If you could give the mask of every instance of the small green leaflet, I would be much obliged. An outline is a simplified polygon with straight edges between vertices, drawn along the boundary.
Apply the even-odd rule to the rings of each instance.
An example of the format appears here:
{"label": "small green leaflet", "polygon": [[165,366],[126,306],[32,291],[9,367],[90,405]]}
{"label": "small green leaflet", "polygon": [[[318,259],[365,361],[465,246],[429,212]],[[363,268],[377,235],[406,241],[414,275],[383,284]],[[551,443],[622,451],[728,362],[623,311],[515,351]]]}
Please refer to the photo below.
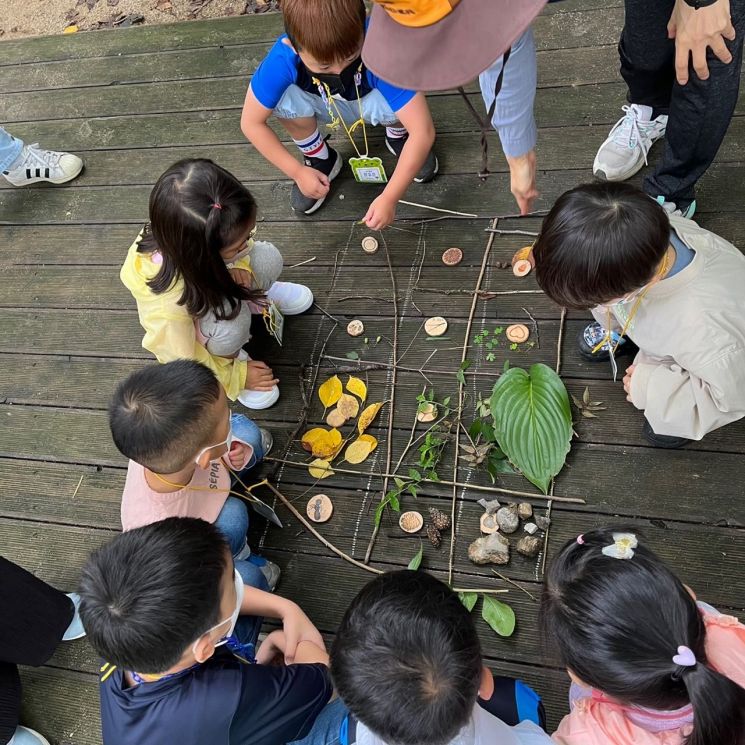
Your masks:
{"label": "small green leaflet", "polygon": [[419,550],[415,556],[410,561],[407,568],[414,571],[418,570],[421,564],[423,556],[423,546],[420,541],[420,546]]}
{"label": "small green leaflet", "polygon": [[345,357],[351,360],[358,360],[359,358],[359,354],[355,351],[352,351],[345,353]]}
{"label": "small green leaflet", "polygon": [[478,597],[477,593],[473,592],[459,592],[458,595],[459,599],[466,609],[470,612],[473,610],[477,601]]}
{"label": "small green leaflet", "polygon": [[489,595],[483,595],[482,617],[495,632],[501,636],[508,637],[512,635],[514,631],[516,621],[514,612],[512,608],[506,604],[499,601]]}
{"label": "small green leaflet", "polygon": [[456,378],[460,384],[464,385],[466,384],[464,372],[471,366],[471,362],[468,360],[464,360],[461,364],[456,374]]}

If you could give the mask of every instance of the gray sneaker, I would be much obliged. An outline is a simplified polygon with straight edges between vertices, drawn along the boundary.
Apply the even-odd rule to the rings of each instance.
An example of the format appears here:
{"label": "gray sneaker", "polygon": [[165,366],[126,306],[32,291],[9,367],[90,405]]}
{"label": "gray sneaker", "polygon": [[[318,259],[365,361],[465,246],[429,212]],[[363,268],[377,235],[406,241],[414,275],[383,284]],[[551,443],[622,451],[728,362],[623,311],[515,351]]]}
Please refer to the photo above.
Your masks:
{"label": "gray sneaker", "polygon": [[260,430],[261,442],[264,456],[268,455],[271,451],[273,447],[273,437],[271,433],[267,430],[260,427],[259,430]]}
{"label": "gray sneaker", "polygon": [[[327,176],[330,182],[334,180],[341,170],[343,165],[343,160],[340,154],[328,145],[329,157],[325,159],[315,158],[304,158],[304,164],[308,167],[312,168],[322,173]],[[292,188],[290,203],[293,210],[308,215],[313,213],[319,209],[327,198],[328,194],[320,199],[305,196],[295,182]]]}

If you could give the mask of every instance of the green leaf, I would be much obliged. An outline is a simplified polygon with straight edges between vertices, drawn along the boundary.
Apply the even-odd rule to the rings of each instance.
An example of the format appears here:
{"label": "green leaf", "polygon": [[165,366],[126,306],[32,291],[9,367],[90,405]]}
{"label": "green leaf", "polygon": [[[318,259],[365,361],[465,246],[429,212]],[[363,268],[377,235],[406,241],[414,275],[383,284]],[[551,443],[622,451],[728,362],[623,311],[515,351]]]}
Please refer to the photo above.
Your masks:
{"label": "green leaf", "polygon": [[504,328],[500,326],[495,328],[493,333],[496,335],[500,335],[503,333],[504,329]]}
{"label": "green leaf", "polygon": [[450,396],[443,398],[442,404],[444,407],[448,407],[450,403],[451,399],[451,397]]}
{"label": "green leaf", "polygon": [[490,362],[491,362],[495,361],[496,357],[494,353],[490,352],[486,355],[486,360]]}
{"label": "green leaf", "polygon": [[488,329],[485,329],[480,333],[485,337],[489,335],[489,331]]}
{"label": "green leaf", "polygon": [[416,555],[412,558],[407,567],[410,570],[418,570],[421,564],[423,556],[423,546],[420,541],[420,546],[419,550]]}
{"label": "green leaf", "polygon": [[388,500],[382,500],[378,505],[375,512],[374,521],[375,526],[378,527],[381,522],[382,516],[388,503]]}
{"label": "green leaf", "polygon": [[478,597],[477,593],[473,592],[459,592],[458,595],[459,599],[464,606],[469,612],[473,610],[477,601]]}
{"label": "green leaf", "polygon": [[471,363],[469,360],[464,360],[461,364],[456,374],[457,381],[463,385],[466,384],[464,372],[470,367]]}
{"label": "green leaf", "polygon": [[516,621],[513,609],[508,605],[497,600],[493,597],[489,595],[483,595],[482,617],[495,632],[501,636],[508,637],[512,635],[514,631]]}
{"label": "green leaf", "polygon": [[393,494],[390,498],[390,502],[389,502],[391,509],[396,512],[400,512],[400,504],[398,494]]}
{"label": "green leaf", "polygon": [[565,386],[554,370],[543,364],[535,364],[527,371],[520,368],[513,368],[504,373],[494,386],[491,401],[491,412],[494,419],[496,439],[509,460],[534,484],[546,494],[551,480],[562,468],[569,450],[572,433],[572,418],[568,395]]}
{"label": "green leaf", "polygon": [[345,354],[345,358],[352,360],[358,360],[359,358],[359,354],[355,351],[350,351]]}
{"label": "green leaf", "polygon": [[395,477],[394,476],[394,481],[396,485],[399,489],[401,489],[405,488],[405,483],[401,478]]}
{"label": "green leaf", "polygon": [[474,441],[478,439],[482,432],[483,423],[481,419],[476,419],[470,426],[468,431],[470,438]]}
{"label": "green leaf", "polygon": [[417,470],[413,468],[410,468],[408,474],[410,479],[412,479],[417,481],[421,481],[422,477],[421,473]]}
{"label": "green leaf", "polygon": [[506,373],[510,368],[510,363],[508,359],[506,360],[505,360],[503,368],[503,373]]}
{"label": "green leaf", "polygon": [[510,350],[513,351],[517,350],[518,348],[518,344],[513,342],[513,343],[510,344]]}
{"label": "green leaf", "polygon": [[407,490],[413,497],[417,498],[418,494],[418,489],[416,485],[412,482],[407,485]]}
{"label": "green leaf", "polygon": [[498,455],[491,453],[486,463],[486,469],[493,483],[495,483],[499,474],[514,473],[514,469],[501,451],[498,451],[502,454]]}

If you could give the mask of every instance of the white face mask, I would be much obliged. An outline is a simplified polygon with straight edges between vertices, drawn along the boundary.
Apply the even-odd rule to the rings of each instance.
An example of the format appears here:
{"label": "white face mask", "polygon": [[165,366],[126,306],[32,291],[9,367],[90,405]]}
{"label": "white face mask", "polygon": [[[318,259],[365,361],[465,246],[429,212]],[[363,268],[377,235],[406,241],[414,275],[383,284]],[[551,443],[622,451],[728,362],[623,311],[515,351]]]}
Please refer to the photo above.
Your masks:
{"label": "white face mask", "polygon": [[[195,459],[195,462],[198,466],[200,460],[204,453],[217,448],[226,447],[226,452],[230,452],[233,440],[232,425],[229,418],[229,429],[227,437],[224,441],[204,448],[199,452]],[[222,455],[217,458],[211,459],[210,462],[218,462],[222,457]]]}
{"label": "white face mask", "polygon": [[254,238],[257,232],[258,227],[256,224],[249,234],[244,247],[228,261],[225,262],[227,267],[230,269],[234,267],[235,262],[243,258],[249,254],[253,248],[255,243]]}
{"label": "white face mask", "polygon": [[[241,609],[245,587],[242,579],[238,571],[234,569],[234,582],[236,597],[236,606],[231,616],[220,622],[205,632],[205,634],[210,635],[216,630],[229,624],[229,628],[226,629],[227,633],[223,634],[218,641],[214,643],[215,647],[223,645],[227,642],[229,637],[233,634]],[[196,658],[196,649],[198,641],[195,641],[191,650]]]}

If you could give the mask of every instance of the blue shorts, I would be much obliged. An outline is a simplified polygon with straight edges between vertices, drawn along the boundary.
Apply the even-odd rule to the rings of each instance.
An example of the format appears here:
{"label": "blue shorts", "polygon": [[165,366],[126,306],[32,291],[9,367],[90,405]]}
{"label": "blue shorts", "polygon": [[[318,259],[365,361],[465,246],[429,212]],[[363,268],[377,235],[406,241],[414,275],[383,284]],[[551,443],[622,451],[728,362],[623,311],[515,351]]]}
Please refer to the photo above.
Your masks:
{"label": "blue shorts", "polygon": [[[320,96],[304,91],[296,85],[290,85],[286,90],[274,110],[274,115],[280,119],[288,119],[307,118],[315,116],[319,123],[329,124],[332,120],[329,111]],[[390,126],[398,123],[398,119],[381,93],[376,88],[361,99],[362,117],[365,122],[374,126]],[[347,125],[350,126],[359,119],[359,101],[348,101],[336,98],[334,104]]]}

